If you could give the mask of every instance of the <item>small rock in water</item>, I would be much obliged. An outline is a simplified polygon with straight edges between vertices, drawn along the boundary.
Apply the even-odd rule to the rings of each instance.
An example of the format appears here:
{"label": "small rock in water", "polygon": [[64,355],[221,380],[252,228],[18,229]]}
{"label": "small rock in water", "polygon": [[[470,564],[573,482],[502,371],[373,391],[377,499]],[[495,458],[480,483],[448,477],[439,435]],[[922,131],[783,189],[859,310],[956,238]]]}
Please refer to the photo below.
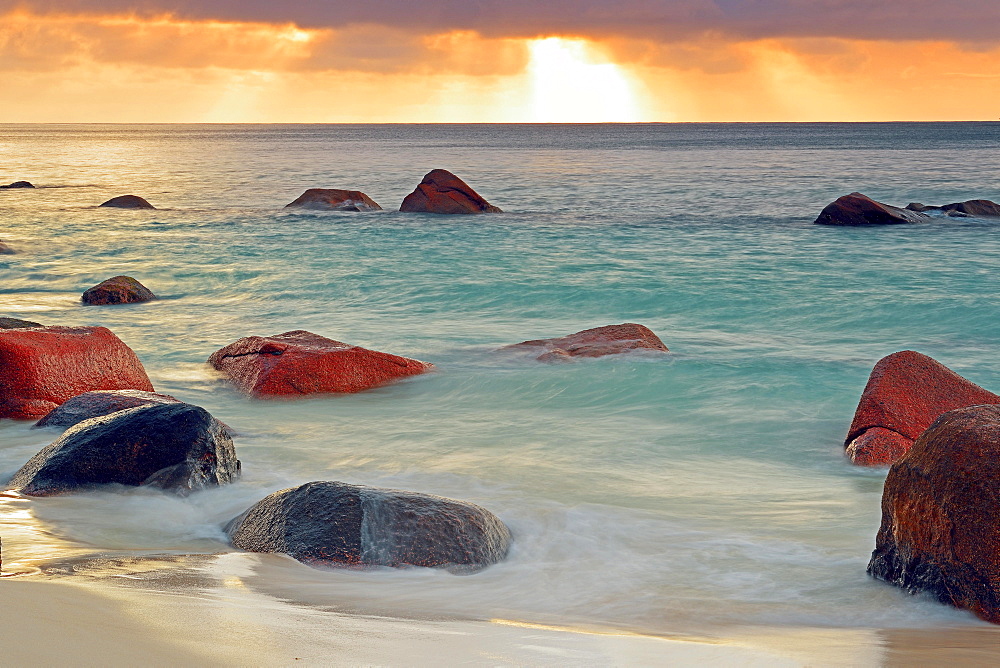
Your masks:
{"label": "small rock in water", "polygon": [[89,305],[107,305],[145,302],[157,299],[156,295],[134,278],[126,276],[115,276],[85,291],[82,296],[83,303]]}
{"label": "small rock in water", "polygon": [[839,226],[861,226],[916,223],[930,221],[930,217],[923,213],[893,206],[878,202],[860,193],[855,192],[841,197],[834,202],[826,206],[814,222],[815,224]]}
{"label": "small rock in water", "polygon": [[427,494],[334,482],[320,481],[272,493],[230,522],[225,529],[236,547],[253,552],[284,553],[308,565],[321,566],[347,565],[400,567],[407,566],[444,567],[460,572],[474,571],[504,560],[511,541],[510,530],[494,514],[478,505]]}
{"label": "small rock in water", "polygon": [[435,169],[428,173],[414,191],[405,197],[399,211],[444,214],[502,213],[501,209],[489,203],[462,180],[447,170]]}
{"label": "small rock in water", "polygon": [[141,197],[133,195],[124,195],[110,199],[98,206],[103,207],[122,208],[133,209],[156,209],[148,201]]}
{"label": "small rock in water", "polygon": [[316,188],[307,190],[293,202],[287,204],[285,208],[301,208],[321,210],[350,211],[354,212],[383,210],[381,206],[362,192],[358,191],[331,189],[322,189]]}
{"label": "small rock in water", "polygon": [[866,466],[882,466],[889,465],[907,452],[915,439],[936,419],[947,411],[971,405],[1000,403],[1000,397],[969,381],[928,356],[912,351],[901,351],[883,358],[874,366],[860,400],[845,442],[847,455],[853,463]]}
{"label": "small rock in water", "polygon": [[424,373],[433,369],[433,364],[350,345],[301,330],[296,330],[268,337],[251,336],[243,338],[213,353],[208,361],[215,368],[226,373],[232,383],[243,392],[254,397],[292,396],[319,393],[352,393],[372,388],[403,377]]}
{"label": "small rock in water", "polygon": [[0,185],[0,189],[32,189],[36,187],[28,181],[17,181],[7,185]]}
{"label": "small rock in water", "polygon": [[14,329],[38,327],[43,327],[40,323],[8,317],[0,317],[0,329]]}
{"label": "small rock in water", "polygon": [[0,241],[0,255],[12,255],[16,253],[12,248],[1,240]]}
{"label": "small rock in water", "polygon": [[1000,405],[980,405],[957,409],[940,416],[916,441],[907,454],[892,465],[885,482],[882,500],[882,521],[868,570],[871,575],[913,593],[925,592],[950,605],[969,610],[986,621],[1000,625]]}
{"label": "small rock in water", "polygon": [[10,487],[30,496],[49,496],[69,493],[107,484],[134,486],[148,485],[180,493],[232,482],[240,476],[240,467],[232,441],[221,424],[202,408],[182,403],[167,403],[141,406],[82,421],[71,427],[58,439],[34,456],[11,478]]}
{"label": "small rock in water", "polygon": [[570,357],[599,357],[607,355],[618,354],[641,349],[668,352],[666,345],[647,327],[634,323],[624,323],[593,328],[562,337],[527,341],[505,347],[500,350],[513,350],[525,348],[537,348],[545,350],[537,359],[541,361],[552,362],[566,361]]}
{"label": "small rock in water", "polygon": [[924,212],[934,210],[945,211],[949,216],[960,217],[1000,217],[1000,205],[992,201],[983,199],[977,199],[937,206],[914,203],[908,204],[906,208],[915,211]]}

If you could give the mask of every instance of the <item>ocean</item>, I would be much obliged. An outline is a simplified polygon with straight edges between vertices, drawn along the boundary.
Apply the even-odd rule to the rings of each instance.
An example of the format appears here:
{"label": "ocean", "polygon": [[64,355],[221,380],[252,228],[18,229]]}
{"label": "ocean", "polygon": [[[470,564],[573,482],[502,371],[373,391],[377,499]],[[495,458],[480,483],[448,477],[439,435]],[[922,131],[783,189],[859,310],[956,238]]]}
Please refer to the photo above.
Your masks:
{"label": "ocean", "polygon": [[[222,589],[228,576],[263,596],[315,609],[423,620],[505,620],[616,632],[711,635],[737,628],[930,629],[983,626],[971,614],[911,595],[867,577],[886,469],[855,468],[844,459],[843,439],[872,366],[882,356],[908,348],[927,354],[989,390],[1000,391],[1000,237],[997,220],[937,217],[931,223],[858,229],[812,225],[824,205],[854,190],[895,205],[1000,198],[1000,123],[449,125],[19,125],[0,127],[0,181],[30,180],[39,189],[0,191],[0,238],[19,253],[0,256],[0,314],[55,325],[106,325],[138,354],[158,391],[201,406],[234,428],[244,476],[239,483],[183,498],[142,489],[24,500],[0,499],[4,569],[165,591]],[[432,493],[478,503],[500,515],[515,535],[508,560],[469,577],[428,569],[318,570],[275,555],[240,554],[226,543],[221,525],[273,490],[315,480],[336,480]],[[290,401],[248,401],[205,364],[209,354],[238,338],[297,330],[435,363],[438,371],[367,392]],[[642,322],[664,339],[669,355],[631,354],[552,365],[494,352],[503,345],[622,322]],[[404,196],[433,168],[450,169],[506,213],[480,216],[439,216],[396,212]],[[4,419],[0,424],[0,480],[5,480],[59,433]],[[282,209],[310,187],[361,189],[387,210],[370,214]],[[80,293],[118,273],[134,276],[162,298],[154,303],[84,308]],[[148,198],[155,212],[96,208],[106,198],[129,193]],[[221,576],[219,563],[239,564]]]}

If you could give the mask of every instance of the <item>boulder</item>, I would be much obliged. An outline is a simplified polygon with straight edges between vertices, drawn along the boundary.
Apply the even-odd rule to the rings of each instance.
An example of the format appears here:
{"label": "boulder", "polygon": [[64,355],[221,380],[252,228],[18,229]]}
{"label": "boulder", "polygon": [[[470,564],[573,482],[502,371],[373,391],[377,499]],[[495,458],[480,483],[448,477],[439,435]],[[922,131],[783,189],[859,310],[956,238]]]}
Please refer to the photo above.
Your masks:
{"label": "boulder", "polygon": [[507,346],[502,350],[511,350],[535,348],[544,351],[536,358],[541,361],[559,361],[574,357],[599,357],[641,349],[667,352],[668,349],[655,333],[645,326],[634,323],[624,323],[593,328],[558,338],[531,340]]}
{"label": "boulder", "polygon": [[134,278],[126,276],[115,276],[85,291],[82,296],[83,303],[89,305],[107,305],[145,302],[157,299],[156,295]]}
{"label": "boulder", "polygon": [[226,373],[230,381],[243,392],[253,397],[268,397],[325,393],[352,393],[372,388],[400,378],[423,373],[433,369],[433,365],[416,360],[354,346],[300,330],[296,330],[268,337],[253,336],[242,338],[212,354],[208,361],[215,368]]}
{"label": "boulder", "polygon": [[91,390],[110,389],[138,389],[152,392],[153,388],[141,363],[133,351],[109,330],[103,327],[73,327],[49,326],[28,328],[0,329],[0,418],[37,419],[72,397]]}
{"label": "boulder", "polygon": [[0,241],[0,255],[12,255],[16,253],[12,248],[1,240]]}
{"label": "boulder", "polygon": [[314,188],[307,190],[293,202],[287,204],[285,208],[302,208],[322,210],[350,211],[354,212],[383,210],[381,206],[365,194],[359,191]]}
{"label": "boulder", "polygon": [[871,575],[913,593],[927,593],[950,605],[969,610],[986,621],[1000,625],[1000,406],[986,405],[956,409],[941,416],[917,439],[908,453],[891,466],[886,480],[882,500],[882,521],[868,570]]}
{"label": "boulder", "polygon": [[435,169],[428,173],[414,191],[406,196],[399,210],[405,212],[417,212],[445,214],[502,213],[501,209],[490,204],[463,181],[447,170]]}
{"label": "boulder", "polygon": [[133,209],[156,209],[148,201],[141,197],[133,195],[124,195],[110,199],[98,206],[103,207],[107,207]]}
{"label": "boulder", "polygon": [[854,464],[869,466],[884,466],[890,464],[908,451],[913,442],[934,420],[947,411],[971,405],[1000,403],[1000,397],[967,380],[928,356],[912,351],[901,351],[883,358],[874,366],[862,395],[845,441],[848,456]]}
{"label": "boulder", "polygon": [[0,329],[14,329],[38,327],[43,327],[40,323],[8,317],[0,317]]}
{"label": "boulder", "polygon": [[36,187],[28,181],[17,181],[7,185],[0,185],[0,189],[32,189]]}
{"label": "boulder", "polygon": [[50,427],[68,428],[88,419],[106,415],[123,410],[153,404],[170,404],[183,403],[172,396],[158,393],[138,390],[95,390],[78,395],[66,401],[47,414],[35,424],[33,428]]}
{"label": "boulder", "polygon": [[933,210],[945,211],[950,215],[978,217],[1000,217],[1000,204],[988,200],[980,199],[937,206],[929,205],[925,205],[918,203],[911,203],[907,205],[906,209],[921,212]]}
{"label": "boulder", "polygon": [[855,226],[901,224],[925,222],[931,220],[929,216],[920,212],[896,207],[878,202],[860,193],[855,192],[848,195],[843,196],[825,207],[814,222],[816,224],[842,226]]}
{"label": "boulder", "polygon": [[248,551],[282,553],[313,566],[409,566],[444,567],[461,572],[475,571],[505,559],[511,540],[510,530],[494,514],[477,505],[427,494],[324,481],[308,483],[296,488],[281,490],[266,497],[229,523],[225,529],[235,546]]}
{"label": "boulder", "polygon": [[14,474],[8,486],[25,495],[46,496],[65,494],[107,484],[134,486],[148,485],[183,494],[198,489],[230,483],[239,477],[241,467],[231,440],[218,421],[202,408],[182,403],[168,403],[141,406],[85,420],[71,427],[57,440],[43,449]]}

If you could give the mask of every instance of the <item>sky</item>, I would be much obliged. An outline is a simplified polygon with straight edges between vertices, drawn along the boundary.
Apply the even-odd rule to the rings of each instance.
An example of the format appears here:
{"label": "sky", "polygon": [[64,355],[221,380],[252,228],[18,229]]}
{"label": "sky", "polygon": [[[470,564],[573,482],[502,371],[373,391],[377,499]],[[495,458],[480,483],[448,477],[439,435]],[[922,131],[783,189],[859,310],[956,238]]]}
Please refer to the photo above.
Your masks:
{"label": "sky", "polygon": [[550,0],[426,0],[0,0],[0,122],[593,122],[989,120],[1000,119],[1000,0]]}

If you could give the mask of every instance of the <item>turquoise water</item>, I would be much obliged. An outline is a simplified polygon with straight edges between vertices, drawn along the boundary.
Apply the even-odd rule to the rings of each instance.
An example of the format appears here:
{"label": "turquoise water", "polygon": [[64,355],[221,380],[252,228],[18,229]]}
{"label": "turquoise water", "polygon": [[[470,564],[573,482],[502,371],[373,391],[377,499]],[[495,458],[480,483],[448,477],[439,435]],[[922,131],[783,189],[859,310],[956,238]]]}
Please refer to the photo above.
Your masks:
{"label": "turquoise water", "polygon": [[[664,633],[751,624],[846,627],[977,625],[973,617],[872,581],[864,574],[878,524],[883,471],[854,468],[844,461],[842,440],[869,372],[880,356],[908,348],[928,354],[990,390],[1000,389],[1000,298],[994,286],[1000,254],[997,221],[939,218],[925,225],[862,229],[815,227],[811,222],[827,202],[854,190],[896,205],[1000,197],[1000,123],[557,126],[6,126],[0,133],[0,182],[28,179],[43,188],[0,192],[0,237],[20,254],[0,257],[0,313],[53,325],[107,325],[139,354],[157,390],[205,407],[243,435],[235,441],[245,475],[239,484],[181,499],[146,490],[0,502],[5,567],[33,566],[54,574],[99,572],[100,558],[184,554],[171,568],[198,571],[198,556],[228,551],[220,525],[272,490],[312,480],[332,479],[417,490],[474,501],[498,513],[516,535],[509,561],[468,578],[428,570],[318,571],[276,556],[245,555],[260,591],[311,606],[422,618],[508,619],[590,625]],[[433,362],[438,372],[358,395],[275,402],[248,401],[233,391],[204,364],[210,353],[240,337],[294,329]],[[628,355],[550,366],[492,352],[501,345],[630,320],[652,327],[672,351],[667,356]],[[507,214],[447,218],[391,211],[429,169],[450,168]],[[287,211],[280,208],[310,187],[361,189],[388,210],[366,214]],[[103,308],[79,306],[82,290],[116,274],[132,274],[163,298],[150,304]],[[0,479],[11,474],[56,435],[6,420],[0,423]],[[158,211],[105,210],[94,205],[126,192],[146,197]]]}

